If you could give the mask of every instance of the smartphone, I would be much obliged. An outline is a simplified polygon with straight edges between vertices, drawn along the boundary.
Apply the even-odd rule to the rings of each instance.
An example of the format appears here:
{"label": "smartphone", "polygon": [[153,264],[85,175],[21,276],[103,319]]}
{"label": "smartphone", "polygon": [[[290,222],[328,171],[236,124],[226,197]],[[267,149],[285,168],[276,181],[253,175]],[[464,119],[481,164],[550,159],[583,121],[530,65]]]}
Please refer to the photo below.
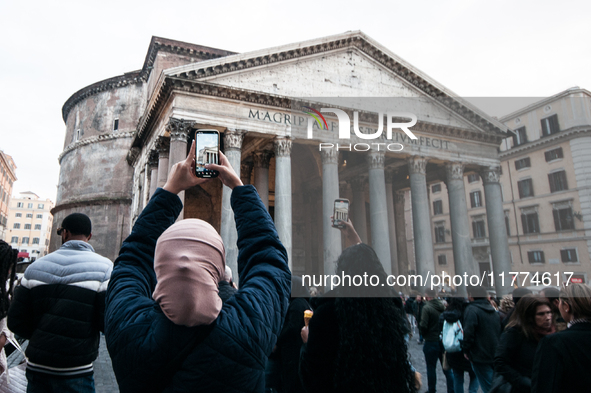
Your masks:
{"label": "smartphone", "polygon": [[219,146],[220,136],[218,130],[208,129],[196,130],[195,137],[195,173],[197,177],[204,178],[211,178],[219,176],[219,172],[214,170],[209,170],[205,168],[205,164],[219,164]]}
{"label": "smartphone", "polygon": [[333,223],[333,227],[338,228],[343,228],[345,227],[344,223],[348,222],[349,200],[340,198],[335,200],[334,204]]}

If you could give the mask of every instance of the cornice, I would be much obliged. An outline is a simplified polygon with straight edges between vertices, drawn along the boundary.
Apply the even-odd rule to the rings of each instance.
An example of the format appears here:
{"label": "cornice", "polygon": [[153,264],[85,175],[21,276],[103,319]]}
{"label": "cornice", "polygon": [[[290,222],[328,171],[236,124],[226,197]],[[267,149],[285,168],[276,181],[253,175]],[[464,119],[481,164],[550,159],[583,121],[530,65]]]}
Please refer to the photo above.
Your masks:
{"label": "cornice", "polygon": [[191,80],[199,79],[271,64],[293,59],[297,59],[316,55],[335,50],[355,48],[376,61],[402,79],[485,132],[492,132],[505,134],[507,128],[504,124],[488,119],[457,97],[451,96],[400,61],[368,40],[362,34],[358,34],[333,40],[310,44],[280,51],[263,54],[255,53],[250,58],[230,57],[225,63],[211,64],[213,62],[205,62],[201,68],[197,63],[192,70],[180,70],[175,73],[171,70],[170,76]]}
{"label": "cornice", "polygon": [[60,204],[51,209],[50,212],[53,215],[65,209],[82,207],[92,205],[122,204],[131,205],[132,200],[131,198],[123,197],[108,198],[102,197],[98,197],[96,198],[87,198],[79,199]]}
{"label": "cornice", "polygon": [[203,60],[227,56],[235,54],[235,52],[227,51],[168,39],[159,37],[152,37],[142,69],[126,73],[122,75],[106,79],[95,83],[79,90],[68,99],[62,108],[62,116],[65,123],[69,112],[78,102],[90,96],[109,90],[135,84],[139,84],[147,82],[154,65],[158,52],[165,52],[183,55]]}
{"label": "cornice", "polygon": [[88,138],[83,139],[71,144],[66,147],[58,157],[58,161],[61,165],[61,161],[65,155],[74,150],[82,146],[94,143],[123,138],[131,138],[135,136],[135,130],[130,132],[118,133],[107,134],[95,136]]}
{"label": "cornice", "polygon": [[[175,92],[196,94],[227,99],[259,105],[278,108],[280,110],[289,111],[305,106],[331,107],[344,110],[353,119],[353,109],[308,101],[296,101],[291,97],[282,96],[266,93],[221,85],[203,81],[168,76],[163,78],[160,89],[155,92],[150,105],[139,122],[137,128],[137,135],[133,145],[141,146],[156,120],[157,115],[166,104],[169,97]],[[419,121],[412,130],[454,138],[471,140],[498,145],[507,135],[501,132],[490,133],[474,130],[456,128],[456,127]],[[360,121],[377,121],[377,114],[359,111]]]}
{"label": "cornice", "polygon": [[506,151],[500,152],[499,157],[502,160],[510,159],[523,154],[531,152],[531,151],[565,141],[581,136],[581,134],[587,134],[591,135],[591,125],[586,126],[581,126],[573,127],[549,136],[543,137],[534,141],[526,143],[517,147],[512,148]]}

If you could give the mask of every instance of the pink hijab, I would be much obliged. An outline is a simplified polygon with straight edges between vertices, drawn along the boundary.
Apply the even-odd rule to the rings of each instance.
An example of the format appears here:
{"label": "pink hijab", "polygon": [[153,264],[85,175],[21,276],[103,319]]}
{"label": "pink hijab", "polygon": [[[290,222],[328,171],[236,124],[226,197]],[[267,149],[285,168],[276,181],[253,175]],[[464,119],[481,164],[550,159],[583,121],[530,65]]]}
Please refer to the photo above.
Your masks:
{"label": "pink hijab", "polygon": [[175,324],[187,326],[207,325],[213,322],[217,317],[222,307],[222,302],[218,294],[218,284],[225,271],[225,250],[221,237],[211,225],[203,220],[193,219],[186,219],[175,223],[164,232],[158,239],[155,251],[154,264],[155,273],[158,281],[152,298],[157,301],[165,315]]}

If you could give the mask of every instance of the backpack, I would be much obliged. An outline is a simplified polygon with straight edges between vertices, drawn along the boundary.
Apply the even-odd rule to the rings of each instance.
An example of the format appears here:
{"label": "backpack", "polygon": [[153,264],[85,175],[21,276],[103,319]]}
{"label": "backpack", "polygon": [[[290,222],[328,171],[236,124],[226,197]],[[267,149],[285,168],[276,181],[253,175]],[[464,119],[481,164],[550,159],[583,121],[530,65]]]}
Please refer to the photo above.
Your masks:
{"label": "backpack", "polygon": [[459,352],[461,349],[460,340],[463,340],[463,329],[461,324],[459,320],[454,323],[450,323],[445,320],[442,332],[442,342],[445,349],[448,353]]}

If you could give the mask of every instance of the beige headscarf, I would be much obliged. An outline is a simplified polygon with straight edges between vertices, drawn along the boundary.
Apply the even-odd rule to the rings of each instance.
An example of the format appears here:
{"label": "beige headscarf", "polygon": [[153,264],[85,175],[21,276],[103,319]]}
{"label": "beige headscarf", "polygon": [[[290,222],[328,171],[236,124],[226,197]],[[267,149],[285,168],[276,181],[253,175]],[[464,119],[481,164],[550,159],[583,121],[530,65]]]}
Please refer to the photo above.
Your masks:
{"label": "beige headscarf", "polygon": [[218,284],[225,271],[225,250],[221,237],[213,227],[203,220],[191,219],[186,219],[175,223],[164,232],[158,239],[155,251],[154,266],[158,283],[152,296],[159,304],[165,315],[175,324],[187,326],[193,326],[210,324],[216,319],[222,307],[222,302],[218,294]]}

